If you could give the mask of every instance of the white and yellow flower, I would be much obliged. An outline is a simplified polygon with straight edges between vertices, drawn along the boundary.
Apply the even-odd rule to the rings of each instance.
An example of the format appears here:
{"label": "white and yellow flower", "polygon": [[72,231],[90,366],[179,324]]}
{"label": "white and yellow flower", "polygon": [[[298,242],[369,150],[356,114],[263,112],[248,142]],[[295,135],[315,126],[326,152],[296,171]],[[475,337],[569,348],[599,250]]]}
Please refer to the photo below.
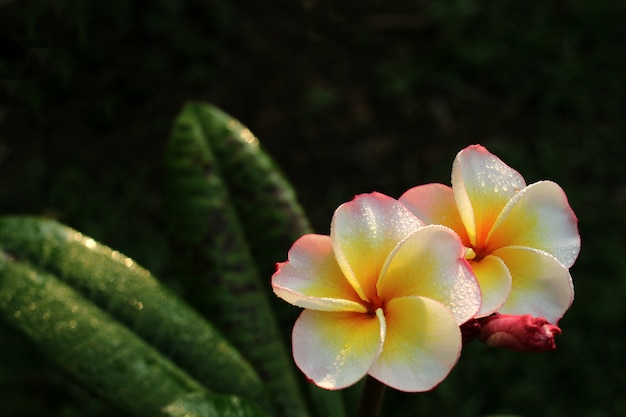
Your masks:
{"label": "white and yellow flower", "polygon": [[465,257],[466,249],[460,238],[448,228],[436,225],[426,226],[405,207],[393,198],[377,193],[358,196],[337,208],[332,220],[330,236],[310,234],[302,237],[294,243],[288,254],[288,261],[279,264],[272,280],[273,291],[286,301],[304,309],[294,326],[292,338],[294,360],[303,373],[318,386],[328,389],[338,389],[350,386],[368,374],[392,388],[409,392],[426,391],[432,389],[446,377],[459,357],[462,343],[459,325],[475,316],[481,305],[480,288]]}
{"label": "white and yellow flower", "polygon": [[459,235],[467,249],[467,257],[481,287],[483,302],[478,317],[496,312],[511,315],[530,315],[547,319],[550,323],[557,323],[572,303],[574,294],[572,281],[569,271],[580,251],[580,240],[576,218],[561,187],[550,181],[541,181],[528,185],[520,174],[479,144],[464,149],[457,154],[452,171],[452,187],[441,184],[420,185],[409,190],[399,199],[414,214],[427,224],[439,224],[449,227]]}

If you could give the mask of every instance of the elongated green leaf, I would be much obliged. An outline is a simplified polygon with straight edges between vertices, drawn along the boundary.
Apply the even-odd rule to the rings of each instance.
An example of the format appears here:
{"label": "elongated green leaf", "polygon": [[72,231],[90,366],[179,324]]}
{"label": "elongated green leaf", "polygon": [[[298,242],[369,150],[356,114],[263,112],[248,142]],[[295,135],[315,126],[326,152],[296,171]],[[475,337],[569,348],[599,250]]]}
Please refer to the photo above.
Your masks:
{"label": "elongated green leaf", "polygon": [[[290,346],[291,328],[300,310],[275,297],[271,292],[270,277],[274,270],[276,262],[285,260],[288,250],[295,240],[304,234],[311,233],[312,229],[291,185],[283,175],[269,155],[263,151],[258,140],[251,131],[234,118],[212,105],[201,103],[189,104],[186,110],[194,115],[197,122],[201,126],[207,146],[214,155],[215,170],[228,190],[230,200],[235,209],[249,248],[261,277],[262,288],[267,291],[273,310],[276,314],[286,345]],[[345,415],[340,391],[329,392],[305,382],[313,407],[321,417],[341,417]]]}
{"label": "elongated green leaf", "polygon": [[38,346],[43,353],[71,377],[98,395],[125,411],[137,416],[156,416],[169,405],[194,392],[202,392],[207,407],[214,407],[222,415],[263,416],[259,410],[252,413],[253,406],[240,399],[236,402],[226,401],[224,397],[209,393],[196,381],[140,338],[136,334],[86,299],[78,292],[52,275],[12,258],[3,249],[0,253],[0,318],[22,332]]}
{"label": "elongated green leaf", "polygon": [[207,133],[201,120],[202,114],[197,105],[191,105],[186,107],[176,120],[167,152],[167,197],[172,237],[179,264],[187,281],[182,283],[191,302],[225,333],[232,342],[252,363],[265,381],[277,410],[281,416],[306,416],[307,412],[295,378],[294,367],[280,334],[276,319],[270,307],[268,295],[269,278],[263,284],[247,243],[227,186],[220,176],[219,165],[207,140]]}
{"label": "elongated green leaf", "polygon": [[175,362],[206,387],[215,392],[243,395],[263,403],[263,384],[251,365],[202,317],[181,300],[163,287],[152,275],[129,258],[93,240],[70,228],[50,220],[20,216],[0,218],[0,247],[16,259],[31,264],[34,268],[50,272],[68,284],[132,330],[140,337]]}
{"label": "elongated green leaf", "polygon": [[216,159],[222,179],[228,187],[232,201],[236,209],[252,254],[261,272],[271,274],[277,261],[285,260],[287,251],[296,239],[304,234],[313,232],[311,226],[290,184],[267,153],[263,151],[258,140],[251,131],[234,118],[212,105],[198,103],[192,105]]}
{"label": "elongated green leaf", "polygon": [[204,392],[194,392],[178,399],[170,404],[163,408],[163,414],[169,417],[254,417],[259,416],[259,412],[257,408],[235,396],[222,396],[217,398]]}

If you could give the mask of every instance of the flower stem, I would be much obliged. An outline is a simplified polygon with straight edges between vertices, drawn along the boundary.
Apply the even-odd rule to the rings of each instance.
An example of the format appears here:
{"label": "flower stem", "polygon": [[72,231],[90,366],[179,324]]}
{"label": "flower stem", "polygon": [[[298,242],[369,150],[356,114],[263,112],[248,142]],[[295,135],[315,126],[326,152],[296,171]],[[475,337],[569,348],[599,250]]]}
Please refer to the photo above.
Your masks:
{"label": "flower stem", "polygon": [[384,395],[386,387],[383,383],[368,375],[365,382],[361,395],[359,406],[357,413],[357,417],[378,417],[380,414]]}

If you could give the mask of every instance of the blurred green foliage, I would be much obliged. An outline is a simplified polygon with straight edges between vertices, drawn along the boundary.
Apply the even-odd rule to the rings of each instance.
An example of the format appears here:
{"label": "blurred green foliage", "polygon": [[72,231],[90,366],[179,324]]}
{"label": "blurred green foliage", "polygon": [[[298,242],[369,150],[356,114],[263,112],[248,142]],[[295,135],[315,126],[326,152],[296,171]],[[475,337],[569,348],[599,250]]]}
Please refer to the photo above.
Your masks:
{"label": "blurred green foliage", "polygon": [[[41,350],[80,381],[95,377],[89,374],[106,373],[106,361],[112,356],[121,364],[126,364],[125,357],[141,356],[130,347],[132,339],[141,339],[149,348],[136,343],[139,347],[134,350],[150,352],[156,363],[167,362],[166,357],[177,365],[170,367],[185,377],[181,379],[196,390],[207,388],[214,392],[244,396],[260,402],[264,395],[263,383],[253,368],[219,332],[192,308],[170,292],[145,270],[124,255],[100,244],[74,230],[49,220],[24,216],[8,216],[0,218],[0,239],[2,262],[0,266],[0,309],[5,320],[23,331],[30,339],[42,345]],[[120,382],[126,375],[120,371],[120,376],[113,380],[104,378],[103,384],[131,393]],[[130,394],[130,402],[137,403],[137,396],[148,396],[144,391]],[[129,339],[120,345],[101,343],[107,340],[124,340],[124,336]],[[91,372],[80,373],[80,364],[88,364]],[[64,315],[74,322],[73,328],[63,321]],[[126,351],[126,355],[111,355],[114,350]],[[121,395],[122,402],[129,402],[128,396]],[[97,342],[89,342],[89,337],[101,339]],[[99,326],[100,320],[111,324]],[[79,321],[85,323],[84,328],[78,326]],[[149,380],[140,374],[137,379]],[[64,303],[64,293],[70,294]],[[100,394],[106,399],[106,389]],[[108,329],[123,328],[118,332]]]}
{"label": "blurred green foliage", "polygon": [[[478,344],[468,346],[451,376],[433,392],[417,395],[388,391],[384,407],[388,416],[434,415],[467,417],[501,413],[553,417],[572,415],[595,417],[626,415],[626,401],[620,391],[626,384],[624,327],[626,204],[626,123],[622,114],[626,106],[625,3],[608,0],[485,2],[474,0],[426,1],[275,1],[270,4],[244,0],[238,2],[187,0],[126,1],[16,0],[0,3],[0,214],[37,214],[55,218],[130,256],[161,278],[173,274],[162,204],[164,153],[172,121],[188,99],[208,100],[243,122],[260,140],[292,182],[315,230],[327,234],[332,210],[355,194],[375,190],[396,196],[419,182],[448,182],[453,155],[469,143],[482,143],[531,181],[547,178],[562,184],[579,218],[583,244],[580,258],[572,270],[576,288],[575,304],[560,324],[563,329],[556,352],[535,355],[495,350]],[[58,373],[13,331],[0,324],[0,409],[9,416],[107,416],[119,415]]]}
{"label": "blurred green foliage", "polygon": [[[232,413],[247,417],[267,415],[251,402],[233,395],[218,395],[208,392],[205,387],[148,343],[155,340],[140,336],[116,320],[81,294],[55,276],[25,261],[11,249],[3,244],[8,240],[3,236],[2,264],[0,268],[0,302],[2,320],[21,330],[47,358],[65,372],[68,377],[88,387],[95,394],[134,416],[154,416],[173,405],[183,413],[197,410],[196,406],[184,400],[193,394],[207,400],[203,407],[215,409],[212,415]],[[232,364],[243,365],[246,371],[230,373],[227,379],[234,380],[248,373],[247,389],[256,385],[256,395],[260,394],[260,381],[250,366],[222,339],[217,341],[218,336],[213,328],[187,309],[183,316],[191,314],[195,320],[184,324],[180,317],[174,318],[184,327],[205,328],[201,337],[206,342],[208,350],[218,344],[217,354],[193,365],[200,368],[210,361],[213,374],[218,375]],[[187,344],[183,337],[171,337],[161,330],[165,327],[170,327],[166,321],[160,320],[167,325],[159,328],[163,337],[156,344],[161,350],[172,350],[170,346]],[[147,287],[147,304],[151,304],[156,284],[140,274],[132,280],[135,287]],[[23,228],[10,220],[13,225],[2,224],[3,230]],[[170,295],[160,295],[161,300],[177,301]],[[98,280],[103,287],[113,282],[108,280]],[[169,312],[175,316],[181,311],[185,311],[184,307]],[[63,257],[53,256],[52,264]],[[110,264],[101,269],[111,272]],[[70,264],[76,257],[62,261]],[[220,352],[230,351],[220,359]],[[128,270],[124,273],[130,275],[137,272]],[[209,382],[216,385],[219,380],[213,379]],[[203,417],[209,417],[211,413],[203,413]],[[185,331],[185,336],[196,336]],[[150,327],[139,327],[144,331]],[[177,336],[183,335],[179,329]]]}

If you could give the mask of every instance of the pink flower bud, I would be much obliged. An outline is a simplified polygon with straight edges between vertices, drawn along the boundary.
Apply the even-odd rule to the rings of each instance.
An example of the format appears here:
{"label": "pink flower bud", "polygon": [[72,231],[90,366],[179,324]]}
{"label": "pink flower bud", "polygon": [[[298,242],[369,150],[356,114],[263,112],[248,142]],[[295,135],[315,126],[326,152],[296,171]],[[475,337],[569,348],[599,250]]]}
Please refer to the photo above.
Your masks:
{"label": "pink flower bud", "polygon": [[496,314],[480,320],[482,325],[478,340],[492,347],[499,347],[519,351],[526,351],[539,352],[555,350],[556,346],[554,336],[561,333],[561,329],[542,318],[533,317],[529,314],[520,316],[503,314]]}

